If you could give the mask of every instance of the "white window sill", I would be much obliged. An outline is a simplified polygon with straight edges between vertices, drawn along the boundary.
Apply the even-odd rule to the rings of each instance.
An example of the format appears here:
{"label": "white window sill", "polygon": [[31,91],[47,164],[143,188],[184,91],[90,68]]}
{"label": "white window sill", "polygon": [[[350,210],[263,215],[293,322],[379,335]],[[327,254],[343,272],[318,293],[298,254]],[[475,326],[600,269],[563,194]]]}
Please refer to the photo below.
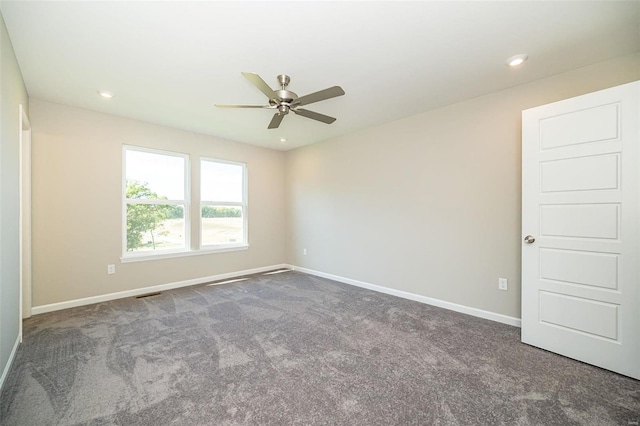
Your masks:
{"label": "white window sill", "polygon": [[133,254],[126,256],[120,258],[121,263],[139,262],[144,261],[165,259],[185,257],[205,255],[219,253],[246,250],[249,248],[249,244],[242,244],[240,245],[230,245],[206,248],[203,248],[199,250],[191,250],[168,252],[155,253]]}

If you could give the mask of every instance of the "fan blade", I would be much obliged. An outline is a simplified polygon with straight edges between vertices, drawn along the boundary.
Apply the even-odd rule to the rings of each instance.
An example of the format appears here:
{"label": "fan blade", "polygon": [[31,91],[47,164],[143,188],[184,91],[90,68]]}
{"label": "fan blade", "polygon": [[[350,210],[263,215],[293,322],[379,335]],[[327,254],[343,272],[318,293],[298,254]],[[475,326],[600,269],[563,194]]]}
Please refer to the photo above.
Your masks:
{"label": "fan blade", "polygon": [[278,128],[284,117],[284,114],[276,113],[273,117],[271,121],[268,126],[268,129],[273,129]]}
{"label": "fan blade", "polygon": [[221,108],[268,108],[272,108],[271,106],[251,105],[220,105],[216,104],[215,106]]}
{"label": "fan blade", "polygon": [[272,89],[267,84],[258,74],[254,73],[242,72],[242,75],[252,84],[262,92],[270,99],[273,99],[277,97]]}
{"label": "fan blade", "polygon": [[343,89],[339,86],[334,86],[329,88],[303,96],[297,99],[295,103],[301,106],[328,99],[344,95],[345,93]]}
{"label": "fan blade", "polygon": [[337,120],[336,118],[325,115],[315,112],[303,109],[290,109],[295,113],[304,117],[323,122],[323,123],[330,124]]}

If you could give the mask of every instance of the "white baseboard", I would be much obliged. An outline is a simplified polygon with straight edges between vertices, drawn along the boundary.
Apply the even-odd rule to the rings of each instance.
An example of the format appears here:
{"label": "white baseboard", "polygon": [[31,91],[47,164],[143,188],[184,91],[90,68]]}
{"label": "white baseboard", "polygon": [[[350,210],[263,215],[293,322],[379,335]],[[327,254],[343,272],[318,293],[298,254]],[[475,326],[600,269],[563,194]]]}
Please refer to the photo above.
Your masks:
{"label": "white baseboard", "polygon": [[288,268],[287,264],[280,264],[233,272],[176,282],[169,283],[129,290],[67,301],[56,303],[32,307],[32,315],[36,315],[44,313],[86,305],[145,294],[161,291],[163,291],[231,278],[247,275],[255,274],[281,268]]}
{"label": "white baseboard", "polygon": [[0,377],[0,390],[1,392],[5,380],[8,375],[9,371],[11,367],[17,351],[19,344],[21,340],[21,335],[18,335],[15,342],[7,362]]}
{"label": "white baseboard", "polygon": [[407,299],[427,304],[470,315],[518,327],[521,327],[521,319],[496,313],[432,298],[386,287],[322,272],[292,265],[286,265],[291,269],[340,282]]}
{"label": "white baseboard", "polygon": [[276,269],[288,268],[309,274],[399,297],[490,320],[518,327],[521,327],[521,319],[437,299],[352,279],[309,269],[287,264],[278,264],[269,266],[193,279],[113,293],[33,307],[31,311],[33,315],[97,303],[155,292],[168,290],[231,278],[265,272]]}

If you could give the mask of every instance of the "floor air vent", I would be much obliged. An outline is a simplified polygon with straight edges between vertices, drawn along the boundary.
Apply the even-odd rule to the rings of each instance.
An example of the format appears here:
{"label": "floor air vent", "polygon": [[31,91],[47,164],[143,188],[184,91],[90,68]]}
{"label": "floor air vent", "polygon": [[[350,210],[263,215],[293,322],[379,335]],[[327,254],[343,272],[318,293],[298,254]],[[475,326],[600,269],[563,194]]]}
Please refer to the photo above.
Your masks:
{"label": "floor air vent", "polygon": [[235,278],[237,279],[232,279],[220,281],[217,281],[209,284],[205,284],[208,286],[212,286],[224,284],[229,284],[231,283],[245,281],[249,279],[250,278]]}
{"label": "floor air vent", "polygon": [[152,292],[154,293],[142,294],[144,295],[134,296],[138,299],[140,299],[155,296],[160,295],[163,293],[161,292]]}

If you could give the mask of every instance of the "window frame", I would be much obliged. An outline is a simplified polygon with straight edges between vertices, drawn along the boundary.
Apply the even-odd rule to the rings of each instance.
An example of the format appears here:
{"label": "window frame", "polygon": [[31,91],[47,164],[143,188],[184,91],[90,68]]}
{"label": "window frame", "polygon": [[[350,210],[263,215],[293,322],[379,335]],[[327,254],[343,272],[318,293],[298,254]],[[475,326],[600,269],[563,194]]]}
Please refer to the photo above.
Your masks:
{"label": "window frame", "polygon": [[[122,205],[122,233],[121,238],[122,248],[122,253],[121,262],[131,261],[173,257],[176,255],[183,255],[191,250],[191,177],[190,154],[123,144],[122,151],[121,195]],[[127,174],[126,161],[127,155],[127,151],[134,151],[152,154],[178,157],[184,159],[184,199],[180,200],[140,199],[126,199]],[[183,217],[184,215],[184,247],[175,249],[170,248],[157,250],[132,252],[127,250],[127,207],[131,204],[166,205],[180,205],[184,206]]]}
{"label": "window frame", "polygon": [[[200,192],[198,195],[199,207],[198,211],[199,223],[199,250],[204,252],[227,251],[248,248],[249,244],[248,225],[248,177],[247,164],[243,162],[225,160],[209,157],[199,156],[199,186]],[[210,162],[233,165],[242,167],[242,202],[215,201],[204,201],[202,198],[203,189],[202,170],[202,165],[205,161]],[[241,207],[242,215],[243,239],[240,243],[217,244],[203,244],[203,235],[202,210],[204,206],[218,206]]]}

